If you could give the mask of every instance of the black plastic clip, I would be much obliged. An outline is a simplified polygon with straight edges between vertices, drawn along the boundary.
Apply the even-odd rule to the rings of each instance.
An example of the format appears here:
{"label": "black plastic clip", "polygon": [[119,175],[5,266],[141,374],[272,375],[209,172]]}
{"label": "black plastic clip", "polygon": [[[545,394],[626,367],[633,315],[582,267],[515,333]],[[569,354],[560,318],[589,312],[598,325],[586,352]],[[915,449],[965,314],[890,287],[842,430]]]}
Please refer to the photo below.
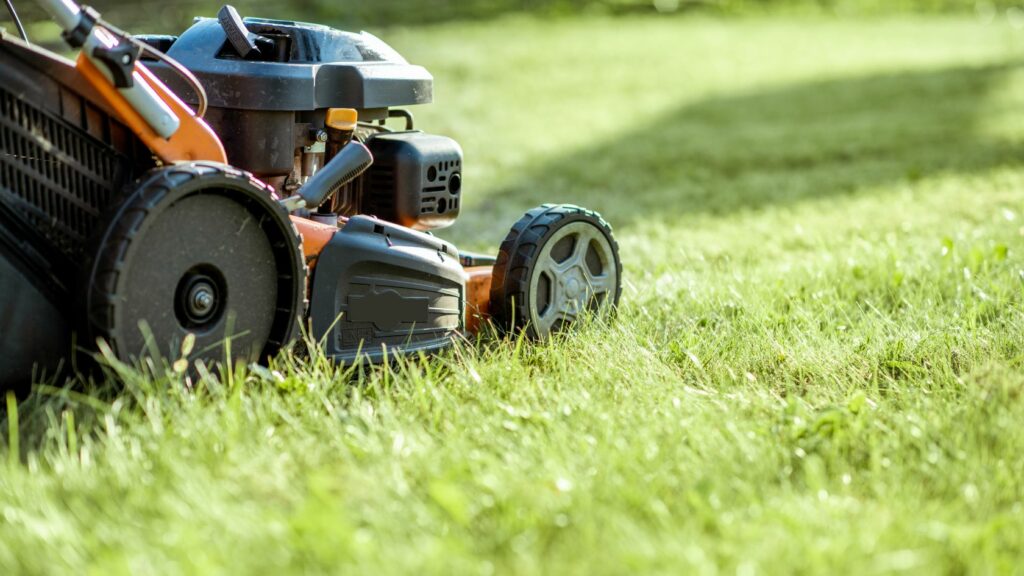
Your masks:
{"label": "black plastic clip", "polygon": [[110,72],[116,88],[130,88],[134,85],[133,74],[137,60],[141,54],[141,48],[129,42],[123,42],[112,48],[97,47],[92,53],[93,57],[102,62]]}
{"label": "black plastic clip", "polygon": [[100,14],[94,9],[88,6],[81,6],[80,19],[76,27],[71,30],[65,30],[61,35],[67,44],[73,48],[77,49],[82,47],[100,18]]}

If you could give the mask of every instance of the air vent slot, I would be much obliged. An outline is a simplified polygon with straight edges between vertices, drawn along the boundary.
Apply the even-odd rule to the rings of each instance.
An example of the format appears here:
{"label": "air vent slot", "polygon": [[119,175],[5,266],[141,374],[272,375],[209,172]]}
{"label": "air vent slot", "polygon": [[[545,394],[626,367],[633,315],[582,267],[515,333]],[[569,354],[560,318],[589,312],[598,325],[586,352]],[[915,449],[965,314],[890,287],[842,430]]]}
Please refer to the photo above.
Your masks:
{"label": "air vent slot", "polygon": [[[83,130],[28,103],[0,87],[0,198],[58,249],[72,257],[82,256],[84,243],[92,234],[104,210],[112,201],[129,175],[130,168],[128,159]],[[65,91],[61,100],[65,106],[76,106],[74,114],[84,121],[101,119],[104,125],[90,127],[108,139],[117,127],[78,96]]]}

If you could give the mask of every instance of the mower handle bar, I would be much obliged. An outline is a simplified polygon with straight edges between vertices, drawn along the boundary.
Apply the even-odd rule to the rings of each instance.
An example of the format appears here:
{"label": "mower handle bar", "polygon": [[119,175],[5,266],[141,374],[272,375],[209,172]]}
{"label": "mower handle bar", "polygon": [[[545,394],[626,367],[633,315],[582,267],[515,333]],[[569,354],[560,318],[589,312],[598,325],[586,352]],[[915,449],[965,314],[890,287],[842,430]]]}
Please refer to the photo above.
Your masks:
{"label": "mower handle bar", "polygon": [[181,122],[177,116],[135,69],[138,52],[118,52],[120,60],[112,63],[107,56],[122,43],[114,34],[102,27],[96,14],[85,12],[74,0],[36,0],[64,31],[63,37],[74,47],[81,46],[84,54],[106,79],[112,84],[131,106],[160,137],[168,139],[177,132]]}

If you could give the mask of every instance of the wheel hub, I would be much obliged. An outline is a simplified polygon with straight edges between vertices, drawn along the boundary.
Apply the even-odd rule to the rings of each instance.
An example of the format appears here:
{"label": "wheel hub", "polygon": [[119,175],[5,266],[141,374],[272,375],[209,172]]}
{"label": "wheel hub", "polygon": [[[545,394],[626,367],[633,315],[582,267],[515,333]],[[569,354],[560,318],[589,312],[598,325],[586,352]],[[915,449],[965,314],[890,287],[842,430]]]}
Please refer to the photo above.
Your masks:
{"label": "wheel hub", "polygon": [[216,298],[212,284],[204,281],[196,284],[191,290],[188,297],[188,302],[190,314],[199,318],[203,318],[208,316],[213,312],[216,302]]}
{"label": "wheel hub", "polygon": [[216,323],[220,317],[226,295],[226,286],[222,275],[219,270],[210,266],[200,266],[187,271],[179,282],[176,299],[176,313],[178,321],[183,328],[190,330],[203,329]]}
{"label": "wheel hub", "polygon": [[566,272],[565,276],[562,282],[562,287],[567,300],[579,300],[583,294],[586,285],[582,273],[577,266]]}

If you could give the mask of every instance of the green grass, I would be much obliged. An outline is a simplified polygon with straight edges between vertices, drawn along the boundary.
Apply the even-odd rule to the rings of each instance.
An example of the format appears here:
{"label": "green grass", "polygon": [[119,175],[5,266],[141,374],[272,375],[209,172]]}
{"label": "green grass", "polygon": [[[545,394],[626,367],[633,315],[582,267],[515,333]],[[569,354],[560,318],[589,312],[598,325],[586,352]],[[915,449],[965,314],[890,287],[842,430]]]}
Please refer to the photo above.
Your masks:
{"label": "green grass", "polygon": [[461,347],[441,358],[369,371],[354,379],[324,362],[282,359],[267,371],[245,371],[186,390],[174,374],[142,377],[124,371],[121,382],[77,390],[38,388],[0,428],[0,573],[465,573],[469,574],[792,573],[1013,573],[1024,555],[1024,106],[1024,37],[1004,22],[906,17],[874,20],[591,19],[546,23],[525,18],[393,32],[390,41],[437,76],[437,105],[417,112],[420,126],[459,138],[468,154],[464,220],[446,235],[467,247],[493,250],[517,215],[543,200],[576,202],[598,209],[615,225],[625,261],[626,284],[619,320],[543,346],[513,341]]}

